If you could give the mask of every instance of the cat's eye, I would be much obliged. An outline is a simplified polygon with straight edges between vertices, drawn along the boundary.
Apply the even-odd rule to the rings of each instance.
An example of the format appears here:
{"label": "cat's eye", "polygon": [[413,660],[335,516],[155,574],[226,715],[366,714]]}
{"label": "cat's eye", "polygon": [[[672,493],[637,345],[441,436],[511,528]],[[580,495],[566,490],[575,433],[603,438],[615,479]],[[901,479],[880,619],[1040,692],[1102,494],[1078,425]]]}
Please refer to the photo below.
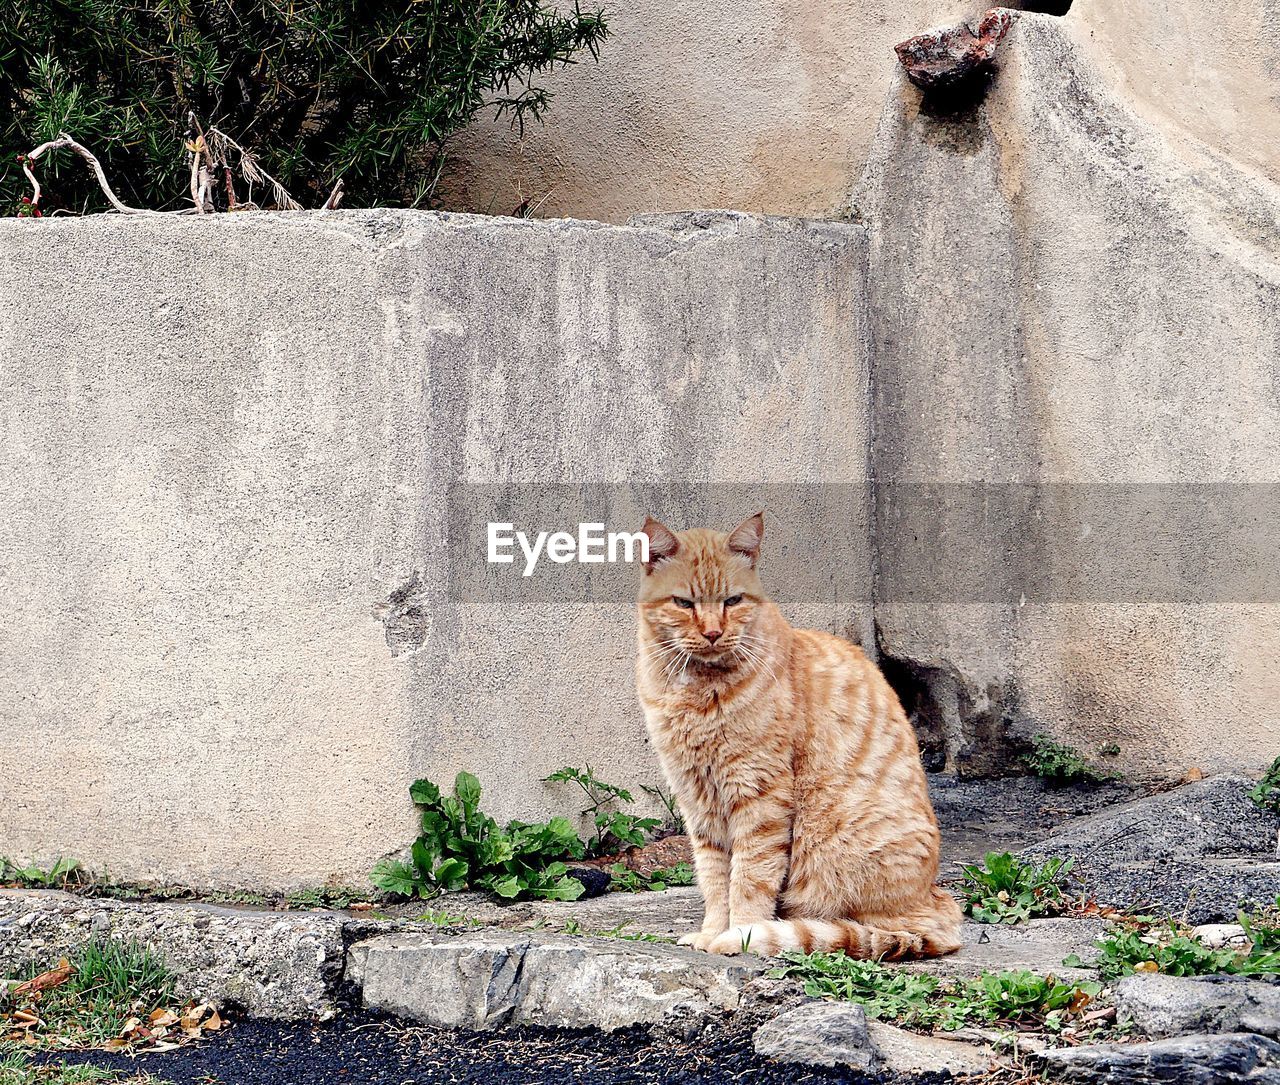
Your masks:
{"label": "cat's eye", "polygon": [[683,609],[693,609],[695,604],[692,600],[677,596],[673,596],[673,602],[679,607]]}
{"label": "cat's eye", "polygon": [[724,606],[729,607],[736,606],[742,602],[743,596],[741,595],[736,595],[728,597],[724,601]]}

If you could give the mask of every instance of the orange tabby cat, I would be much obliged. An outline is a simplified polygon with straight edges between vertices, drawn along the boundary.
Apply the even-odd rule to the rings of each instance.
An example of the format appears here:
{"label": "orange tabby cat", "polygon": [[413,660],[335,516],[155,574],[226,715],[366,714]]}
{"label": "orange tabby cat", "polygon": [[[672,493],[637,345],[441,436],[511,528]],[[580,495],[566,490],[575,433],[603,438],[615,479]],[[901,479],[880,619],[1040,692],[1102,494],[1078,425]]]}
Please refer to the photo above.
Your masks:
{"label": "orange tabby cat", "polygon": [[959,948],[960,909],[952,897],[934,886],[939,860],[939,836],[912,728],[883,676],[858,647],[827,633],[792,628],[763,589],[756,571],[764,518],[758,513],[727,534],[699,528],[676,534],[650,518],[643,527],[651,545],[639,596],[638,692],[652,739],[692,836],[697,879],[706,904],[703,927],[680,942],[717,953],[837,950],[862,958],[944,955]]}

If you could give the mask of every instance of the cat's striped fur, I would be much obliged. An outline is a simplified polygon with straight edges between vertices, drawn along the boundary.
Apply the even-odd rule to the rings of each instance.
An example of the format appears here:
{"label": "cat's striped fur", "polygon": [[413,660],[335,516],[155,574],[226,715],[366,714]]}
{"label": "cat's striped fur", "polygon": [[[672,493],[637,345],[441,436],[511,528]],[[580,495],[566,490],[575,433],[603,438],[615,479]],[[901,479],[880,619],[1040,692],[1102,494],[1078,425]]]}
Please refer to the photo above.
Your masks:
{"label": "cat's striped fur", "polygon": [[842,950],[861,959],[943,955],[959,948],[960,909],[951,896],[933,884],[938,870],[939,835],[912,729],[891,687],[858,647],[827,633],[792,628],[765,592],[756,570],[764,519],[757,514],[728,534],[698,528],[677,534],[653,520],[645,522],[651,552],[638,597],[638,693],[654,745],[692,836],[697,877],[706,905],[703,928],[680,941],[718,953]]}

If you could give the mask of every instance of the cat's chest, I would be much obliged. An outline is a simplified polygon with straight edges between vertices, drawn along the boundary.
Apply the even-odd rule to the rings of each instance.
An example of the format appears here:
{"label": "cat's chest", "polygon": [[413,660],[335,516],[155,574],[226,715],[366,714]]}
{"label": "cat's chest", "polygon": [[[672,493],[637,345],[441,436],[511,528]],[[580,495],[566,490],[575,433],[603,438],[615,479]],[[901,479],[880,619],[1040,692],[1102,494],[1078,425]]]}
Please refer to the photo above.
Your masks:
{"label": "cat's chest", "polygon": [[734,795],[743,789],[758,786],[760,773],[767,771],[769,758],[761,738],[771,730],[767,706],[754,705],[731,708],[714,702],[692,705],[681,703],[658,706],[649,715],[650,729],[659,753],[675,785],[683,791],[687,789],[701,794]]}

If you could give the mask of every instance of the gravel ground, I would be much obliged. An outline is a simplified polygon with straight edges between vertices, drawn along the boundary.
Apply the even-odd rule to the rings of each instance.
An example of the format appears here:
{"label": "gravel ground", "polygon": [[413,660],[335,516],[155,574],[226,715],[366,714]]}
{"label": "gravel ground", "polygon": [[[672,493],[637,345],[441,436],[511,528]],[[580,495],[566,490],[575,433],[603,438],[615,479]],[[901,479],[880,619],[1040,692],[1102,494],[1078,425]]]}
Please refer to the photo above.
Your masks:
{"label": "gravel ground", "polygon": [[[415,1026],[358,1013],[320,1025],[251,1020],[240,1022],[218,1037],[176,1051],[139,1056],[138,1060],[97,1051],[40,1058],[46,1062],[86,1063],[134,1071],[145,1070],[160,1079],[180,1085],[335,1085],[346,1082],[374,1085],[617,1085],[660,1083],[711,1085],[808,1085],[815,1082],[866,1085],[891,1081],[891,1077],[772,1063],[757,1056],[751,1048],[750,1027],[714,1026],[688,1042],[638,1028],[609,1033],[512,1027],[479,1034]],[[946,1080],[942,1075],[933,1075],[918,1082]]]}

